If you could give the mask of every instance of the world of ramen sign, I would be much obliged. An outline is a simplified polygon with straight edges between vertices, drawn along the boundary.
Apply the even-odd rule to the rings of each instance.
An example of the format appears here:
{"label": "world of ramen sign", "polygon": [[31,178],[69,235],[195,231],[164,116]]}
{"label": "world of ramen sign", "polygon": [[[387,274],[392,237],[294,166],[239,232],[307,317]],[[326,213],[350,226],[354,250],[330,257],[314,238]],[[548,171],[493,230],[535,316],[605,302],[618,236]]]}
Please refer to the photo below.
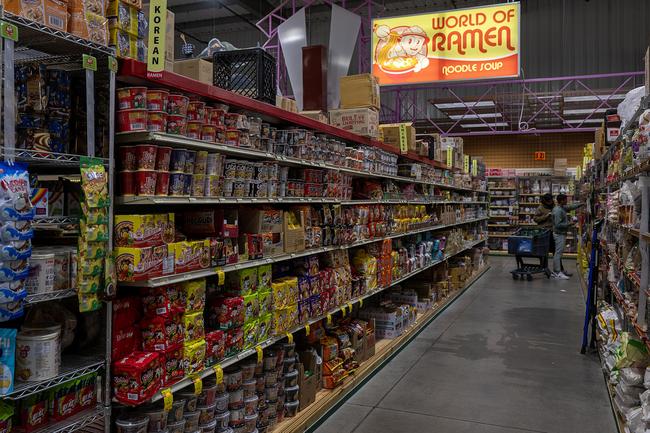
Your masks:
{"label": "world of ramen sign", "polygon": [[506,4],[390,18],[373,19],[372,50],[373,74],[377,76],[381,85],[409,84],[442,81],[469,80],[518,76],[520,67],[519,27],[520,19],[520,3],[515,2]]}

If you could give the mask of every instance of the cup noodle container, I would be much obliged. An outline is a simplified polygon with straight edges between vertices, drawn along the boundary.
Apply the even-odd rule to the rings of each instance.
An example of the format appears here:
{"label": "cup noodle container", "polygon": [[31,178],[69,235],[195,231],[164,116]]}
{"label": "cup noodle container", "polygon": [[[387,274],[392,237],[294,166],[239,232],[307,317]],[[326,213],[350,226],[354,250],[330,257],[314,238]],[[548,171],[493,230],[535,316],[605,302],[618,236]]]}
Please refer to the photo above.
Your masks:
{"label": "cup noodle container", "polygon": [[25,282],[25,286],[27,293],[32,294],[48,293],[54,291],[55,269],[55,254],[51,252],[43,252],[41,253],[32,253],[29,263],[30,263],[30,270],[29,275]]}
{"label": "cup noodle container", "polygon": [[187,121],[186,135],[188,138],[197,139],[197,140],[201,138],[201,132],[203,124],[203,122],[199,121]]}
{"label": "cup noodle container", "polygon": [[156,167],[157,149],[157,145],[145,144],[140,144],[135,146],[136,157],[137,163],[137,170],[154,170]]}
{"label": "cup noodle container", "polygon": [[208,151],[197,151],[195,156],[195,160],[194,164],[193,169],[194,174],[206,174],[207,167]]}
{"label": "cup noodle container", "polygon": [[196,101],[190,101],[188,105],[187,116],[189,121],[199,121],[203,124],[206,120],[206,110],[204,102]]}
{"label": "cup noodle container", "polygon": [[154,170],[139,170],[135,172],[135,181],[136,195],[141,196],[151,196],[155,195],[156,189],[157,172]]}
{"label": "cup noodle container", "polygon": [[118,173],[119,194],[123,196],[135,196],[136,194],[135,175],[136,171],[130,170],[123,170]]}
{"label": "cup noodle container", "polygon": [[167,113],[163,111],[148,111],[147,126],[147,130],[150,132],[166,132],[168,117]]}
{"label": "cup noodle container", "polygon": [[169,95],[169,91],[162,89],[148,89],[147,94],[147,108],[149,111],[166,112],[167,110]]}
{"label": "cup noodle container", "polygon": [[159,171],[165,171],[165,172],[170,170],[170,164],[172,151],[171,147],[162,146],[158,146],[155,169]]}
{"label": "cup noodle container", "polygon": [[34,329],[19,332],[16,338],[16,380],[28,382],[47,380],[57,376],[59,373],[61,362],[61,346],[60,329],[54,331],[48,327],[43,329]]}
{"label": "cup noodle container", "polygon": [[168,99],[167,112],[171,115],[179,115],[185,117],[187,116],[189,102],[189,98],[183,95],[179,94],[170,94]]}
{"label": "cup noodle container", "polygon": [[117,112],[118,128],[118,132],[126,132],[145,131],[147,128],[147,110],[143,109],[132,109],[128,110],[121,110]]}
{"label": "cup noodle container", "polygon": [[135,171],[137,168],[137,157],[136,146],[120,146],[118,149],[118,159],[119,165],[122,170]]}
{"label": "cup noodle container", "polygon": [[117,88],[117,94],[118,110],[145,109],[147,108],[147,87],[126,87],[124,88]]}
{"label": "cup noodle container", "polygon": [[163,172],[159,171],[156,175],[157,177],[156,181],[155,194],[157,196],[166,196],[169,194],[170,176],[171,176],[169,172]]}

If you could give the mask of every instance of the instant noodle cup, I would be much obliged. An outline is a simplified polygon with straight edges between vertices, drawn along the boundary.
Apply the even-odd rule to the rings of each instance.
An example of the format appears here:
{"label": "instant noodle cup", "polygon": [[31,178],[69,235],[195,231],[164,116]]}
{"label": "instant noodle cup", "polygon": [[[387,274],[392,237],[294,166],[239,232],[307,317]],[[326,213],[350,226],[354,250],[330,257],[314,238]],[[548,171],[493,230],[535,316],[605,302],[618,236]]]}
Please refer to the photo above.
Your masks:
{"label": "instant noodle cup", "polygon": [[187,196],[191,195],[193,175],[189,174],[185,174],[184,180],[183,191],[183,196]]}
{"label": "instant noodle cup", "polygon": [[135,175],[136,171],[125,170],[119,172],[118,176],[120,189],[120,195],[125,196],[136,196]]}
{"label": "instant noodle cup", "polygon": [[188,106],[187,113],[188,121],[199,121],[204,124],[206,120],[206,115],[205,102],[197,101],[189,101]]}
{"label": "instant noodle cup", "polygon": [[238,129],[234,128],[228,128],[225,132],[225,139],[224,144],[234,146],[238,146],[239,144],[240,136],[240,132]]}
{"label": "instant noodle cup", "polygon": [[170,178],[168,192],[168,196],[183,196],[184,187],[186,174],[182,173],[171,173]]}
{"label": "instant noodle cup", "polygon": [[206,185],[204,191],[206,196],[213,197],[217,197],[222,195],[223,189],[223,183],[221,177],[217,175],[206,175],[205,180]]}
{"label": "instant noodle cup", "polygon": [[216,131],[215,141],[218,143],[225,143],[226,139],[226,131],[225,127],[221,126],[217,126],[215,133]]}
{"label": "instant noodle cup", "polygon": [[224,121],[225,111],[221,109],[217,108],[208,108],[207,111],[208,123],[212,125],[219,126],[224,126]]}
{"label": "instant noodle cup", "polygon": [[205,174],[194,174],[192,177],[192,181],[191,194],[189,195],[195,196],[199,196],[201,197],[205,195]]}
{"label": "instant noodle cup", "polygon": [[194,174],[206,174],[207,169],[207,165],[208,151],[197,151],[196,154],[194,166],[194,171],[193,169]]}
{"label": "instant noodle cup", "polygon": [[171,176],[169,172],[164,172],[158,171],[156,176],[156,183],[155,196],[167,196],[169,192],[170,176]]}
{"label": "instant noodle cup", "polygon": [[135,146],[137,165],[137,170],[153,170],[156,168],[156,164],[157,146],[149,144],[141,144]]}
{"label": "instant noodle cup", "polygon": [[120,166],[122,170],[133,171],[137,169],[137,159],[136,146],[120,146],[118,149],[118,158]]}
{"label": "instant noodle cup", "polygon": [[217,126],[209,124],[203,124],[201,130],[201,140],[209,142],[214,142],[216,141],[217,133]]}
{"label": "instant noodle cup", "polygon": [[188,106],[189,102],[189,98],[183,95],[179,94],[170,94],[168,99],[168,103],[167,110],[170,115],[179,115],[185,117],[187,116]]}
{"label": "instant noodle cup", "polygon": [[173,173],[176,172],[185,172],[186,157],[187,153],[186,149],[179,149],[175,148],[171,150],[170,161],[169,171]]}
{"label": "instant noodle cup", "polygon": [[155,169],[161,171],[170,171],[170,164],[172,151],[171,147],[162,146],[158,146],[156,158],[156,162]]}
{"label": "instant noodle cup", "polygon": [[140,170],[135,172],[136,195],[141,196],[151,196],[155,195],[156,189],[156,183],[157,175],[156,171],[152,170]]}
{"label": "instant noodle cup", "polygon": [[169,91],[162,89],[149,89],[146,96],[147,102],[147,109],[150,111],[165,112],[167,111],[167,107],[169,95]]}
{"label": "instant noodle cup", "polygon": [[184,172],[188,174],[190,174],[194,172],[194,166],[196,159],[196,154],[197,152],[193,150],[186,150],[186,155]]}
{"label": "instant noodle cup", "polygon": [[125,87],[125,88],[117,88],[118,109],[122,110],[143,109],[147,109],[147,87]]}
{"label": "instant noodle cup", "polygon": [[188,121],[187,124],[186,132],[186,136],[189,138],[196,139],[200,139],[201,137],[201,131],[203,123],[204,122],[198,121]]}
{"label": "instant noodle cup", "polygon": [[131,109],[127,110],[121,110],[117,112],[118,122],[118,132],[126,132],[145,131],[147,127],[147,110],[143,109]]}
{"label": "instant noodle cup", "polygon": [[170,134],[185,135],[186,129],[186,125],[187,125],[185,116],[179,115],[175,115],[169,114],[167,117],[166,131]]}
{"label": "instant noodle cup", "polygon": [[167,124],[167,113],[163,111],[148,111],[147,127],[148,132],[166,132]]}

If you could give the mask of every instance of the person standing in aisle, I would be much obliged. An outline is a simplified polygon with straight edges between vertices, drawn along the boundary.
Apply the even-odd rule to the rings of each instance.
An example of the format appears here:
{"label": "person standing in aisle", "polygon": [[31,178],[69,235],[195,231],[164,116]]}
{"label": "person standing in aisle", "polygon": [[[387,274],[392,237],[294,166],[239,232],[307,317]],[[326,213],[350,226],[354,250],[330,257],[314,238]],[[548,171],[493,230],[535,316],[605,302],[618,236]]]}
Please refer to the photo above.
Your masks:
{"label": "person standing in aisle", "polygon": [[560,279],[569,279],[570,276],[563,272],[561,259],[565,248],[568,229],[573,225],[569,222],[567,213],[582,206],[582,203],[567,204],[567,196],[564,194],[559,194],[556,199],[557,203],[552,212],[553,222],[553,236],[555,244],[555,248],[553,260],[553,278]]}
{"label": "person standing in aisle", "polygon": [[[541,203],[533,217],[534,222],[541,228],[548,229],[550,232],[549,252],[554,255],[555,249],[555,243],[553,237],[553,218],[552,213],[554,206],[554,200],[552,194],[546,193],[541,198]],[[540,265],[548,269],[548,255],[541,261]],[[564,273],[564,269],[562,266],[562,270]]]}

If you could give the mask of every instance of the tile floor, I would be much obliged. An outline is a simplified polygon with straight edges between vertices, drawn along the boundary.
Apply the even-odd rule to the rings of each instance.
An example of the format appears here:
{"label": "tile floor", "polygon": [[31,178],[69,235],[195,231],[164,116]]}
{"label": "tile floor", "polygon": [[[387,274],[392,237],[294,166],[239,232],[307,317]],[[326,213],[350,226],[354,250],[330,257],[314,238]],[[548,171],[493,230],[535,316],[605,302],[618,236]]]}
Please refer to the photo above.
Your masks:
{"label": "tile floor", "polygon": [[[527,432],[550,433],[616,433],[616,429],[597,355],[579,355],[584,309],[584,298],[576,275],[566,282],[537,277],[531,282],[513,281],[508,271],[514,267],[514,258],[490,257],[491,269],[319,427],[315,433],[512,433]],[[567,260],[564,266],[574,267],[575,261]]]}

